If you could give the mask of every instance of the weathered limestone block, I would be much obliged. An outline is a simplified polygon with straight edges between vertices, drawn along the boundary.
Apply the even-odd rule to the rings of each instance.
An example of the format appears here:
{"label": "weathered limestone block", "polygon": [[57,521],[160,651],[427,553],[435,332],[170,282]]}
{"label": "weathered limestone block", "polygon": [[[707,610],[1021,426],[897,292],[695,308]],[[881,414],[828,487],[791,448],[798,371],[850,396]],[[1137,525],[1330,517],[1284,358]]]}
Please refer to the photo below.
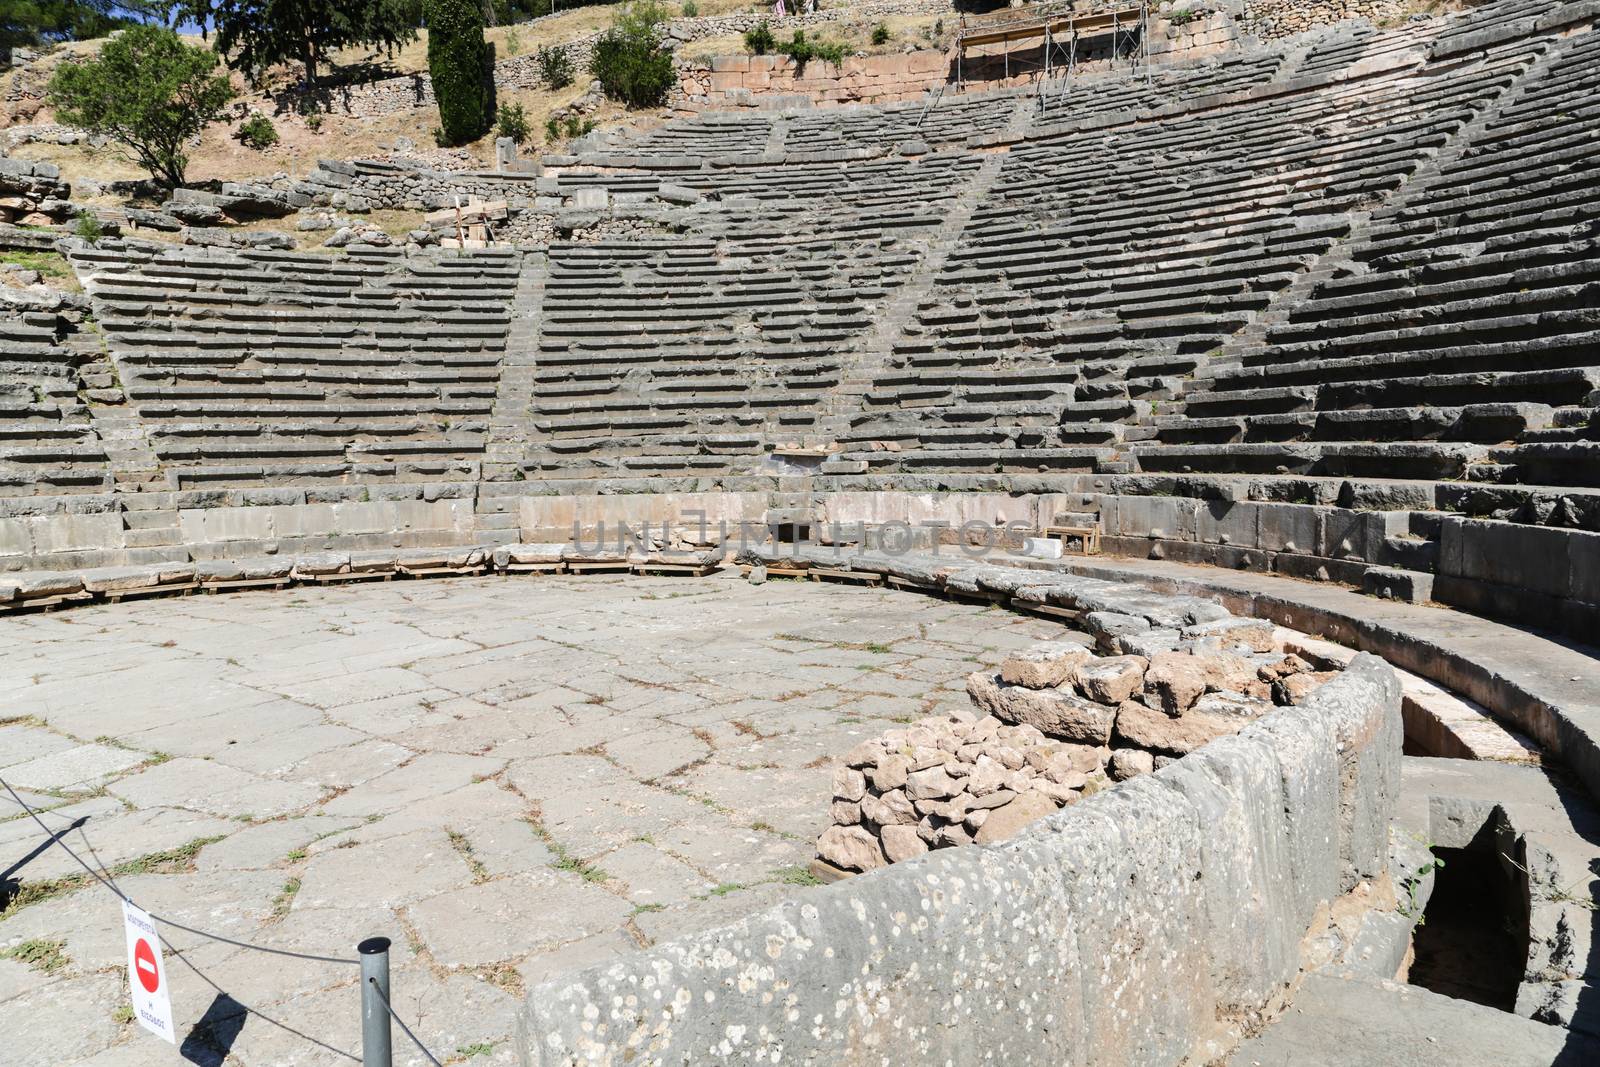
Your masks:
{"label": "weathered limestone block", "polygon": [[913,858],[928,851],[928,844],[921,839],[916,826],[898,824],[884,827],[882,833],[882,849],[888,861],[892,863]]}
{"label": "weathered limestone block", "polygon": [[1192,625],[1184,628],[1182,636],[1195,639],[1213,637],[1220,639],[1226,649],[1242,644],[1256,652],[1271,652],[1274,648],[1272,623],[1263,620],[1243,618],[1231,618]]}
{"label": "weathered limestone block", "polygon": [[1002,682],[1037,689],[1059,686],[1069,681],[1075,668],[1087,662],[1092,654],[1080,645],[1066,642],[1051,642],[1041,644],[1007,657],[1002,664],[1000,675]]}
{"label": "weathered limestone block", "polygon": [[1115,726],[1116,737],[1130,745],[1169,755],[1183,756],[1217,738],[1235,732],[1244,726],[1247,720],[1198,709],[1189,709],[1180,717],[1173,717],[1148,707],[1136,700],[1123,702],[1118,711]]}
{"label": "weathered limestone block", "polygon": [[819,857],[841,869],[863,872],[884,866],[887,861],[876,836],[861,826],[831,826],[820,835],[817,846]]}
{"label": "weathered limestone block", "polygon": [[880,827],[903,823],[916,823],[918,815],[912,802],[903,790],[892,790],[881,795],[867,794],[860,803],[863,819]]}
{"label": "weathered limestone block", "polygon": [[1056,812],[1058,804],[1039,791],[1030,791],[1019,795],[1008,804],[990,811],[973,839],[980,845],[1008,839],[1028,824]]}
{"label": "weathered limestone block", "polygon": [[1129,748],[1114,751],[1107,767],[1107,773],[1112,780],[1121,782],[1143,774],[1151,773],[1154,769],[1154,757],[1150,752],[1140,749]]}
{"label": "weathered limestone block", "polygon": [[64,572],[45,572],[29,573],[25,572],[8,575],[6,581],[15,587],[17,596],[23,599],[68,595],[83,591],[84,583],[81,575]]}
{"label": "weathered limestone block", "polygon": [[1339,672],[1309,672],[1283,676],[1271,685],[1271,690],[1276,703],[1293,706],[1303,705],[1311,694],[1323,684],[1338,676]]}
{"label": "weathered limestone block", "polygon": [[1049,736],[1074,743],[1100,745],[1108,740],[1115,713],[1115,707],[1084,699],[1069,691],[1057,689],[1034,690],[1018,686],[1006,686],[998,681],[998,677],[979,672],[968,676],[968,693],[983,710],[1006,722],[1028,723]]}
{"label": "weathered limestone block", "polygon": [[1207,690],[1206,672],[1195,656],[1181,653],[1160,653],[1153,657],[1144,678],[1144,689],[1158,704],[1162,712],[1171,717],[1182,716]]}
{"label": "weathered limestone block", "polygon": [[961,790],[961,785],[941,768],[936,766],[914,772],[907,777],[905,785],[905,794],[913,801],[943,798],[954,796]]}
{"label": "weathered limestone block", "polygon": [[911,767],[910,761],[905,756],[896,754],[883,757],[875,766],[868,769],[867,774],[874,789],[883,792],[905,786]]}
{"label": "weathered limestone block", "polygon": [[1144,657],[1128,655],[1093,660],[1076,669],[1072,682],[1084,695],[1101,704],[1118,705],[1143,687],[1148,662]]}

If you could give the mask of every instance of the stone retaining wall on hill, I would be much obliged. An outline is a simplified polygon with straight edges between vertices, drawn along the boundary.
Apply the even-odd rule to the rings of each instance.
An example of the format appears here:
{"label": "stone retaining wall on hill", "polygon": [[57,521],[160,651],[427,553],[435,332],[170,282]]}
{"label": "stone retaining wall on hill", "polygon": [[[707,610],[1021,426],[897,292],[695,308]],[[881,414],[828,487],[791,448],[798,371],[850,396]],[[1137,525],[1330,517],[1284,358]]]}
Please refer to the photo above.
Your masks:
{"label": "stone retaining wall on hill", "polygon": [[[1002,55],[970,54],[958,67],[954,48],[947,50],[928,49],[888,55],[848,58],[839,66],[816,60],[799,67],[784,55],[739,55],[714,57],[710,63],[679,63],[679,84],[668,103],[681,110],[711,110],[741,107],[894,103],[921,99],[930,91],[961,78],[967,88],[987,90],[1028,86],[1040,78],[1043,56],[1039,49],[1017,48],[1010,59]],[[1150,59],[1153,64],[1195,61],[1235,48],[1239,36],[1232,16],[1219,11],[1177,23],[1152,15]],[[1106,59],[1080,63],[1082,73],[1104,72],[1114,68]],[[1115,69],[1130,69],[1124,61]]]}
{"label": "stone retaining wall on hill", "polygon": [[1318,931],[1328,903],[1387,871],[1388,831],[1399,789],[1400,730],[1398,681],[1382,661],[1363,655],[1293,712],[1278,712],[1165,768],[1074,804],[1002,845],[943,850],[847,881],[721,930],[696,935],[532,989],[523,1006],[521,1054],[533,1065],[624,1063],[647,1051],[651,1062],[940,1063],[1176,1063],[1219,1058],[1236,1029],[1271,1016],[1293,992],[1307,933]]}
{"label": "stone retaining wall on hill", "polygon": [[[779,18],[753,12],[672,19],[666,25],[666,36],[681,49],[699,40],[742,33],[765,20],[776,32],[827,25],[844,19],[937,14],[953,11],[946,0],[878,0],[868,3]],[[367,83],[318,91],[317,98],[329,109],[357,117],[372,118],[436,105],[428,75],[420,72]],[[495,85],[501,90],[545,88],[535,49],[512,56],[500,54],[494,68]],[[592,34],[561,44],[576,71],[586,72],[599,34]],[[533,26],[543,19],[535,19],[521,27]],[[284,107],[293,106],[289,98],[285,98]]]}
{"label": "stone retaining wall on hill", "polygon": [[1275,40],[1347,19],[1364,18],[1377,22],[1392,20],[1402,15],[1409,6],[1404,0],[1245,0],[1241,22],[1245,31],[1262,41]]}

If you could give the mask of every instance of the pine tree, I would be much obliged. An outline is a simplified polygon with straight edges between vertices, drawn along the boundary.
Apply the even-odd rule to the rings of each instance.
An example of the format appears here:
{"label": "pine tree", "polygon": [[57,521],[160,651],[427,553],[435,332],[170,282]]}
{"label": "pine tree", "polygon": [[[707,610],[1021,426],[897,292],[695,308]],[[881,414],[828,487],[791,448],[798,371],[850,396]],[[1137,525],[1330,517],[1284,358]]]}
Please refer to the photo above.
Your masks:
{"label": "pine tree", "polygon": [[484,22],[480,0],[427,0],[425,8],[428,26],[428,56],[430,76],[445,140],[453,145],[473,140],[482,135],[490,122],[488,50],[484,37]]}

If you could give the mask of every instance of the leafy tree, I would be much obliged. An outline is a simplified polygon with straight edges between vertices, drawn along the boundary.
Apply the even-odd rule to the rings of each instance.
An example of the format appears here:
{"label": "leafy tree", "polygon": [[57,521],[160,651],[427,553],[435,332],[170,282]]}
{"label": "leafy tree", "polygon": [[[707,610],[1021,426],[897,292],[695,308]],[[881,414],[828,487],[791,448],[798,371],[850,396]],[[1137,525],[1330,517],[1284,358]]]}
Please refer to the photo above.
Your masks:
{"label": "leafy tree", "polygon": [[666,18],[665,9],[653,0],[637,0],[618,12],[610,29],[596,41],[590,68],[607,96],[635,108],[659,106],[676,80],[671,53],[661,46],[659,27]]}
{"label": "leafy tree", "polygon": [[449,143],[458,144],[473,140],[482,135],[492,118],[488,88],[490,73],[482,9],[477,0],[427,0],[429,73],[440,116],[442,132]]}
{"label": "leafy tree", "polygon": [[80,40],[104,36],[130,22],[129,14],[147,14],[143,5],[133,6],[137,0],[121,3],[114,0],[9,0],[3,5],[4,15],[0,20],[0,50],[8,51],[16,47],[27,47],[55,41]]}
{"label": "leafy tree", "polygon": [[169,29],[140,24],[107,41],[94,59],[61,64],[50,81],[46,96],[62,122],[104,135],[124,146],[159,181],[170,187],[183,184],[186,162],[185,144],[222,115],[235,94],[227,76],[213,73],[219,62],[210,49],[187,46]]}
{"label": "leafy tree", "polygon": [[304,64],[306,84],[314,86],[330,51],[353,46],[395,48],[416,38],[416,10],[404,0],[188,0],[185,13],[198,24],[215,26],[217,50],[228,57],[230,65],[245,72],[254,81],[259,81],[269,67],[295,61]]}

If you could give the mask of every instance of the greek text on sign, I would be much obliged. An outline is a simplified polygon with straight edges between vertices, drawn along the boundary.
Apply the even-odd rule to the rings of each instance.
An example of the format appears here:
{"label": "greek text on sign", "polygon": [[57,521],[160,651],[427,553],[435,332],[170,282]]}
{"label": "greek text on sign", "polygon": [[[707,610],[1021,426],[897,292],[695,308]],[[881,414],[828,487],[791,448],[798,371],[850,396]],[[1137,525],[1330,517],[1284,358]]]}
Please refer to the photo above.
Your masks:
{"label": "greek text on sign", "polygon": [[128,955],[130,990],[134,1014],[146,1029],[175,1044],[175,1032],[159,938],[154,921],[142,910],[124,899],[123,905]]}

